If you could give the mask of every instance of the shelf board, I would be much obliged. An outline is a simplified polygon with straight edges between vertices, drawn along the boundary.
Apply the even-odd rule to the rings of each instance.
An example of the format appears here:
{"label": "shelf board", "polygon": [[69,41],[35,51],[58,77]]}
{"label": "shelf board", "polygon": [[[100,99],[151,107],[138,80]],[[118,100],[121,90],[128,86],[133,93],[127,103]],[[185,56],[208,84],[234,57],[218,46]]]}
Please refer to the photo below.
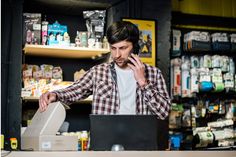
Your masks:
{"label": "shelf board", "polygon": [[[31,97],[22,97],[22,100],[30,102],[37,102],[39,99],[39,97],[29,96]],[[92,103],[92,96],[89,96],[89,97],[83,100],[76,102],[79,103]]]}
{"label": "shelf board", "polygon": [[111,51],[108,49],[99,49],[83,47],[61,47],[57,46],[39,45],[32,45],[26,44],[23,50],[25,55],[34,56],[54,57],[59,58],[94,58],[102,56],[103,54],[107,54]]}

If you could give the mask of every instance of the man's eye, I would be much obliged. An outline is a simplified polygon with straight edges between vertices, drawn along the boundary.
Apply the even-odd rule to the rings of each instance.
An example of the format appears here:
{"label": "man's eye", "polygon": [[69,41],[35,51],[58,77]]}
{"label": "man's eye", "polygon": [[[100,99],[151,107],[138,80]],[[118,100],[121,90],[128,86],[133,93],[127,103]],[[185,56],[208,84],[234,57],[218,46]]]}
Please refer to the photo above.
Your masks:
{"label": "man's eye", "polygon": [[124,50],[128,47],[122,47],[119,49]]}

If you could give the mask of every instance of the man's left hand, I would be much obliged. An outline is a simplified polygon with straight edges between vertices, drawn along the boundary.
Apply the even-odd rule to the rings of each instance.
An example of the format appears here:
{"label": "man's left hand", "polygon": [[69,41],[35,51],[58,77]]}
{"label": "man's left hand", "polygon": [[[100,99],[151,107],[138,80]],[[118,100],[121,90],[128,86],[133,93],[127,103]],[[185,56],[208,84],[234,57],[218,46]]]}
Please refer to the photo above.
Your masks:
{"label": "man's left hand", "polygon": [[[127,63],[129,64],[128,65],[134,72],[134,76],[136,80],[141,87],[144,87],[147,83],[147,81],[145,77],[145,67],[143,63],[141,61],[138,55],[131,53],[131,57],[128,57],[129,61],[130,59],[131,63]],[[132,63],[133,63],[134,64],[130,64]]]}

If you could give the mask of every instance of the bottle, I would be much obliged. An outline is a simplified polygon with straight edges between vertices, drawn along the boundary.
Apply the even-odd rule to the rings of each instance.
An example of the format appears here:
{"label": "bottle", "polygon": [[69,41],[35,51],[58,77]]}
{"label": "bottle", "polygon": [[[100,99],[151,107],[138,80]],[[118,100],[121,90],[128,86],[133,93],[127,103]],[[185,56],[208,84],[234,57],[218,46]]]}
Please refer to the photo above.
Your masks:
{"label": "bottle", "polygon": [[95,46],[95,37],[92,33],[89,39],[88,37],[88,47],[90,48],[94,48]]}
{"label": "bottle", "polygon": [[103,49],[109,49],[109,44],[107,39],[106,36],[104,36],[102,46]]}
{"label": "bottle", "polygon": [[88,135],[87,131],[82,131],[81,136],[81,151],[83,151],[87,150],[88,146],[87,148],[88,144]]}
{"label": "bottle", "polygon": [[181,79],[182,77],[181,84],[182,89],[181,91],[182,97],[191,97],[192,95],[192,93],[190,91],[190,62],[188,58],[185,59],[183,56],[182,62],[183,61],[181,66],[182,72]]}
{"label": "bottle", "polygon": [[17,145],[17,139],[15,138],[10,138],[11,149],[14,150],[18,149],[17,148],[18,143]]}
{"label": "bottle", "polygon": [[81,32],[81,34],[80,43],[81,47],[88,47],[88,39],[87,32]]}
{"label": "bottle", "polygon": [[42,45],[47,45],[47,38],[48,24],[49,24],[47,20],[46,22],[46,16],[45,14],[44,21],[42,21],[42,35],[41,33],[42,37]]}
{"label": "bottle", "polygon": [[35,36],[34,32],[32,32],[31,35],[31,44],[36,44],[34,42]]}
{"label": "bottle", "polygon": [[80,42],[79,31],[77,31],[75,41],[75,47],[79,47],[80,46]]}
{"label": "bottle", "polygon": [[95,48],[97,49],[101,49],[102,47],[102,43],[98,40],[100,39],[96,39],[95,44]]}
{"label": "bottle", "polygon": [[26,42],[27,44],[31,44],[32,40],[32,34],[31,30],[27,30],[26,38]]}
{"label": "bottle", "polygon": [[63,37],[64,41],[64,46],[69,46],[70,44],[70,37],[68,33],[66,32],[65,32]]}
{"label": "bottle", "polygon": [[235,74],[235,64],[232,57],[231,59],[230,57],[229,62],[229,67],[230,73]]}
{"label": "bottle", "polygon": [[76,132],[76,133],[78,140],[78,151],[81,151],[81,132],[77,131],[79,132]]}

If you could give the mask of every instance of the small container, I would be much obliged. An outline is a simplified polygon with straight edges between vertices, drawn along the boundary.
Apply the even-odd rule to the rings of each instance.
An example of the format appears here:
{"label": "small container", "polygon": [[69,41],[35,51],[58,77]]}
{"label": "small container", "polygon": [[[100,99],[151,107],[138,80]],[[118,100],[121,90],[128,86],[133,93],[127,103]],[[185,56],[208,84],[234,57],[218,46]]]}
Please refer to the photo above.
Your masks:
{"label": "small container", "polygon": [[79,132],[76,132],[76,134],[78,138],[78,151],[79,151],[83,150],[81,148],[81,132],[77,131]]}
{"label": "small container", "polygon": [[96,39],[95,46],[96,49],[101,49],[102,47],[102,43],[103,42],[99,41],[99,39]]}
{"label": "small container", "polygon": [[10,138],[11,149],[14,150],[18,149],[17,148],[18,143],[17,145],[17,139],[15,138]]}
{"label": "small container", "polygon": [[42,21],[42,35],[41,33],[42,37],[42,45],[47,45],[47,41],[48,27],[49,22],[47,21],[46,20],[46,15],[44,21]]}
{"label": "small container", "polygon": [[4,147],[4,136],[5,135],[1,134],[1,148],[3,151]]}
{"label": "small container", "polygon": [[86,131],[82,131],[81,136],[81,151],[85,151],[88,150],[88,132]]}
{"label": "small container", "polygon": [[79,47],[80,45],[80,38],[79,31],[77,31],[75,41],[75,47]]}
{"label": "small container", "polygon": [[80,38],[80,46],[83,47],[88,47],[88,39],[87,32],[79,32],[81,33]]}
{"label": "small container", "polygon": [[107,39],[106,36],[104,36],[102,46],[103,49],[109,49],[109,44]]}

